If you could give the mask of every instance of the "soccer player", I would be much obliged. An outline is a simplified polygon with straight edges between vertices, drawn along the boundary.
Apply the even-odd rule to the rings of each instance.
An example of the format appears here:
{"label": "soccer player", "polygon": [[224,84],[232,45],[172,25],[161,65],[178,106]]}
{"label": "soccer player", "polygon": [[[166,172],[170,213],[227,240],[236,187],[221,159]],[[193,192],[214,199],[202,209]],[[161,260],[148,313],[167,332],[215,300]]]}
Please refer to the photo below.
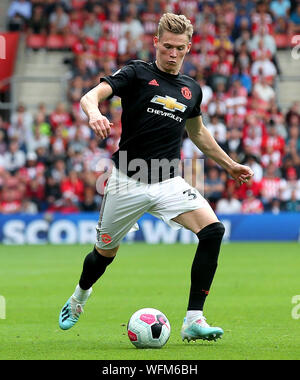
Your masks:
{"label": "soccer player", "polygon": [[250,168],[233,161],[219,146],[202,122],[201,111],[202,90],[195,80],[179,73],[185,56],[190,51],[193,26],[185,16],[166,13],[160,18],[157,35],[153,39],[156,55],[156,62],[133,61],[112,75],[101,78],[100,83],[81,98],[81,105],[89,120],[89,125],[101,140],[109,136],[111,128],[109,120],[99,112],[98,103],[115,95],[120,97],[122,102],[122,132],[118,151],[113,154],[114,167],[106,185],[97,230],[97,240],[93,250],[85,258],[81,275],[74,292],[62,308],[59,318],[59,324],[62,329],[69,329],[76,323],[92,290],[92,286],[103,274],[116,255],[121,241],[130,230],[135,227],[138,219],[146,212],[156,216],[175,228],[185,227],[195,233],[199,240],[191,270],[191,282],[186,314],[181,331],[182,339],[194,340],[201,339],[214,340],[222,336],[223,330],[219,327],[210,327],[203,314],[203,307],[215,274],[224,228],[208,203],[195,188],[191,187],[178,173],[176,165],[180,158],[180,149],[185,127],[191,141],[207,156],[213,159],[235,179],[241,183],[245,182],[254,175]]}

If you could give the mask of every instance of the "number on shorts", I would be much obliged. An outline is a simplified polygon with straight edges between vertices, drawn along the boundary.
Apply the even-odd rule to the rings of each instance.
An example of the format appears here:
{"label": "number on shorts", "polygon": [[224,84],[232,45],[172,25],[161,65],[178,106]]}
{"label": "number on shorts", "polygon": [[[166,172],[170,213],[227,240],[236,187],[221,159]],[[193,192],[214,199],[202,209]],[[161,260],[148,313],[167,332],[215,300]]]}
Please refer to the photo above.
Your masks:
{"label": "number on shorts", "polygon": [[192,192],[192,190],[190,189],[188,189],[184,191],[183,192],[184,195],[186,192],[190,200],[193,200],[197,198],[197,197],[196,193]]}

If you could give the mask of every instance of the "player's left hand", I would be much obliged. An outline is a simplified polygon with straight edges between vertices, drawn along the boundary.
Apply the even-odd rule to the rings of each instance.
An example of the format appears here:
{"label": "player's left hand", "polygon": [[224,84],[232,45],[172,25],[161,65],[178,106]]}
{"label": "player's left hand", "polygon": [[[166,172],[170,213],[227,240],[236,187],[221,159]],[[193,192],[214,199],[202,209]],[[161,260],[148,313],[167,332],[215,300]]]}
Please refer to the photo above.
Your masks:
{"label": "player's left hand", "polygon": [[241,185],[244,183],[248,182],[253,176],[254,174],[251,168],[247,166],[236,163],[229,171],[229,174]]}

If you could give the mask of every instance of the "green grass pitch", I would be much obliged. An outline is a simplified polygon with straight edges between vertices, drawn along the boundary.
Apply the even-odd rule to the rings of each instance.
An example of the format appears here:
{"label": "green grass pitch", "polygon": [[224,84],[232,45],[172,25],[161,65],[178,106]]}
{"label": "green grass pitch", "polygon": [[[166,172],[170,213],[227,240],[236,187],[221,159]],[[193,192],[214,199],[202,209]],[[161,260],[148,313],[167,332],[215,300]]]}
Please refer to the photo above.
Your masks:
{"label": "green grass pitch", "polygon": [[[300,293],[299,271],[300,265],[300,246],[296,243],[233,243],[223,244],[216,276],[205,306],[205,313],[208,323],[222,327],[224,331],[223,339],[216,342],[182,342],[180,335],[182,320],[185,314],[189,287],[190,268],[196,245],[149,245],[137,243],[122,245],[116,258],[104,275],[94,286],[94,291],[79,321],[71,330],[61,331],[58,325],[58,314],[63,304],[72,293],[81,273],[83,259],[92,246],[57,246],[53,245],[35,246],[0,246],[0,293],[6,301],[5,316],[3,309],[0,321],[0,359],[35,360],[43,359],[142,360],[209,360],[300,359],[300,319],[291,312],[296,306],[291,299]],[[166,314],[170,321],[172,330],[168,343],[161,349],[136,350],[127,337],[126,325],[132,313],[143,307],[157,308]]]}

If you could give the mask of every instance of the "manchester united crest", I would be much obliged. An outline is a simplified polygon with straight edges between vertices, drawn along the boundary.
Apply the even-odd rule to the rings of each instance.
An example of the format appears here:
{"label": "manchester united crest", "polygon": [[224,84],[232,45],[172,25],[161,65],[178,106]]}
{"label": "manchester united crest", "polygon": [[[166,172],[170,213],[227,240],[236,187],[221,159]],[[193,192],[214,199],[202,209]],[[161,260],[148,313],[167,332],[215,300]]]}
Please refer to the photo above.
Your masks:
{"label": "manchester united crest", "polygon": [[192,96],[192,94],[189,88],[187,87],[182,87],[181,90],[182,95],[187,99],[190,100]]}

